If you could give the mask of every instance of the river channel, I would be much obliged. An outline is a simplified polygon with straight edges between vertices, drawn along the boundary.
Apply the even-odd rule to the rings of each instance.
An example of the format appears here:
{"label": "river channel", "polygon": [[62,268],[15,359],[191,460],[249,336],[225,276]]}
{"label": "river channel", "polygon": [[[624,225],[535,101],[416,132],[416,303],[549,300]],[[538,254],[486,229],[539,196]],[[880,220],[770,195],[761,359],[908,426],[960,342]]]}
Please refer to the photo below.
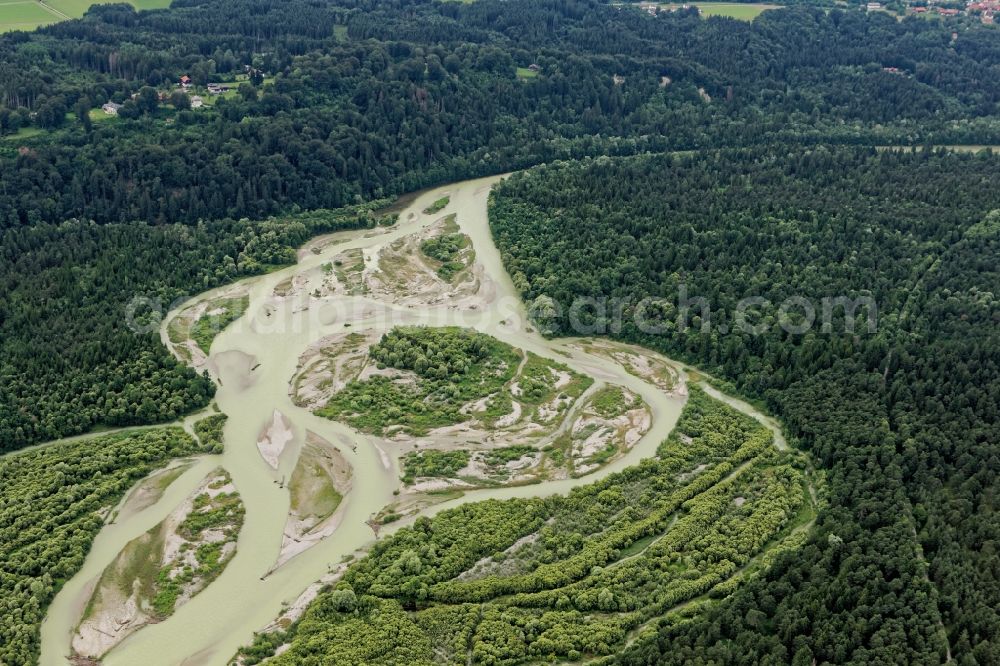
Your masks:
{"label": "river channel", "polygon": [[[229,472],[247,510],[235,557],[215,581],[164,621],[141,629],[112,650],[103,661],[110,666],[225,665],[237,649],[278,615],[286,605],[348,555],[362,552],[376,537],[365,521],[387,504],[399,486],[398,453],[393,443],[360,433],[293,404],[288,388],[301,354],[318,339],[347,330],[386,330],[399,324],[456,325],[472,327],[518,347],[561,362],[596,379],[628,387],[644,399],[652,413],[651,429],[622,457],[589,475],[524,486],[476,490],[421,511],[424,516],[472,501],[564,493],[650,457],[676,423],[684,403],[684,395],[669,395],[606,358],[586,353],[571,340],[547,340],[532,328],[491,236],[487,216],[488,195],[498,176],[453,184],[422,193],[404,209],[393,227],[337,233],[301,253],[299,264],[240,283],[249,288],[250,306],[245,315],[214,338],[209,364],[220,383],[215,400],[227,416],[224,454],[199,458],[153,505],[105,527],[96,539],[81,571],[57,594],[42,628],[42,665],[67,665],[71,635],[100,573],[127,543],[157,524],[188,496],[211,469],[220,464]],[[419,231],[452,212],[462,232],[469,236],[490,287],[481,303],[457,306],[446,299],[431,305],[402,305],[367,296],[340,295],[317,298],[306,292],[299,298],[275,297],[275,287],[287,279],[317,268],[345,250],[360,249],[368,262],[387,244]],[[281,482],[289,477],[308,429],[331,442],[351,442],[356,448],[341,447],[353,469],[353,487],[345,499],[343,519],[334,534],[274,570],[289,507],[289,494]],[[256,448],[257,437],[276,409],[289,418],[295,437],[283,453],[277,471],[267,465]],[[448,207],[432,214],[422,213],[432,202],[449,195]],[[197,296],[183,306],[233,290],[232,285]],[[412,516],[382,529],[380,538],[413,520]],[[175,314],[165,316],[163,331]]]}

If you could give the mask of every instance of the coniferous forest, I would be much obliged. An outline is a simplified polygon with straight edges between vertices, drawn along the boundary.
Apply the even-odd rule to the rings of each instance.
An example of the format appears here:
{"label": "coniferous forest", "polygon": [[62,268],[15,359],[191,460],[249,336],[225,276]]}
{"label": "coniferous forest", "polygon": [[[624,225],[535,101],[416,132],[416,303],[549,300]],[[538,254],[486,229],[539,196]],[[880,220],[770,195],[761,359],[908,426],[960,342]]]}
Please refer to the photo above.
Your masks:
{"label": "coniferous forest", "polygon": [[[639,331],[627,315],[617,336],[687,359],[734,382],[744,392],[765,402],[829,474],[830,509],[821,515],[811,541],[704,617],[663,628],[655,642],[624,653],[621,661],[634,664],[698,661],[798,663],[937,663],[949,654],[964,663],[991,663],[1000,653],[1000,589],[995,548],[1000,532],[995,506],[1000,418],[1000,272],[1000,196],[992,183],[1000,163],[996,157],[818,147],[803,152],[775,148],[684,156],[639,157],[546,166],[508,180],[495,194],[490,219],[508,269],[528,300],[543,296],[568,306],[574,296],[611,295],[633,305],[650,296],[664,299],[655,336]],[[873,296],[880,313],[873,331],[862,308],[850,334],[836,317],[827,333],[817,324],[804,335],[790,335],[777,325],[779,303],[795,295],[814,302],[834,296]],[[753,307],[754,322],[767,329],[757,335],[739,332],[729,316],[744,295],[760,295],[773,305]],[[713,310],[710,328],[693,320],[704,311],[692,307],[686,328],[675,309],[681,284],[689,297],[704,296]],[[549,323],[556,331],[568,330],[566,315],[551,309]]]}
{"label": "coniferous forest", "polygon": [[[295,261],[295,249],[315,234],[385,224],[378,212],[393,196],[451,181],[524,169],[496,188],[489,208],[493,234],[514,283],[549,334],[571,334],[568,310],[575,297],[615,298],[630,316],[644,299],[660,299],[650,313],[662,326],[655,335],[593,310],[580,316],[599,333],[640,344],[703,368],[782,419],[790,439],[826,477],[826,503],[799,547],[779,551],[730,595],[719,593],[697,613],[658,621],[642,641],[625,640],[638,623],[654,620],[684,575],[676,553],[660,552],[670,580],[642,567],[643,589],[621,590],[598,562],[618,557],[618,545],[570,558],[601,530],[629,532],[614,512],[661,505],[679,467],[650,465],[566,499],[477,505],[421,523],[350,571],[347,586],[328,591],[287,637],[294,649],[281,663],[339,663],[310,642],[352,641],[374,613],[390,620],[382,641],[432,598],[440,611],[424,613],[397,663],[414,663],[434,652],[427,636],[459,640],[473,604],[485,603],[499,635],[520,637],[475,653],[482,664],[599,655],[620,663],[1000,663],[1000,523],[996,511],[1000,450],[1000,157],[931,147],[1000,143],[1000,30],[966,18],[934,20],[803,4],[766,12],[752,22],[702,17],[689,8],[655,15],[595,0],[330,0],[175,0],[169,9],[139,12],[124,3],[92,7],[82,19],[0,36],[0,453],[99,428],[171,422],[210,403],[215,385],[174,359],[160,342],[157,317],[185,297]],[[75,570],[107,511],[136,479],[172,457],[205,449],[178,430],[97,438],[3,459],[0,508],[0,663],[34,663],[45,604]],[[575,563],[567,594],[526,574],[511,590],[451,582],[455,561],[471,561],[557,516],[567,525],[535,553],[537,561]],[[800,336],[783,332],[778,304],[793,296],[866,298],[878,305],[877,327],[848,330],[842,314]],[[767,457],[744,482],[773,535],[786,528],[775,517],[798,510],[801,460]],[[677,326],[680,289],[711,306],[711,326]],[[710,418],[751,437],[751,426],[695,397],[684,426]],[[198,87],[229,85],[200,110],[169,93],[184,74]],[[753,312],[763,334],[736,333],[732,312],[750,294],[770,301]],[[570,632],[584,613],[600,616],[624,614],[592,625],[599,638]],[[262,637],[246,654],[265,656],[273,647]],[[719,581],[706,579],[686,598],[708,593]],[[122,105],[114,118],[99,111],[106,101]],[[541,624],[526,610],[552,607]],[[752,560],[751,547],[726,556]]]}
{"label": "coniferous forest", "polygon": [[[768,143],[989,143],[999,141],[996,31],[972,25],[953,41],[951,27],[928,22],[802,7],[767,13],[754,22],[699,18],[695,12],[663,12],[656,18],[591,1],[429,2],[247,5],[236,0],[184,1],[166,11],[138,12],[121,5],[94,6],[84,19],[0,38],[0,278],[5,282],[0,303],[0,448],[8,449],[104,425],[164,420],[203,403],[211,388],[176,366],[156,340],[108,338],[133,295],[170,300],[257,270],[293,245],[241,222],[312,209],[341,207],[434,184],[574,157]],[[196,85],[238,80],[238,90],[197,111],[157,99],[156,90],[189,73]],[[124,103],[118,118],[94,121],[89,111],[112,99]],[[535,64],[540,71],[530,79],[518,78],[516,69]]]}

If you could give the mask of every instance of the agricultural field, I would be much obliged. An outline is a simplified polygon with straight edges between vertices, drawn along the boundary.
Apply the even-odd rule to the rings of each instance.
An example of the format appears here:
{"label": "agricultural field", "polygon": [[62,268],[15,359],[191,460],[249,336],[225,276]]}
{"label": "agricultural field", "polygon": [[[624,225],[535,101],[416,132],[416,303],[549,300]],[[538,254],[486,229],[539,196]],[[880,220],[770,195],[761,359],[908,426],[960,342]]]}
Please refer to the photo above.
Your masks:
{"label": "agricultural field", "polygon": [[733,3],[711,2],[696,2],[683,4],[675,3],[659,5],[663,8],[676,9],[685,6],[696,6],[703,17],[720,16],[746,21],[752,21],[766,10],[780,8],[782,5],[761,3]]}
{"label": "agricultural field", "polygon": [[[31,0],[4,0],[0,5],[0,33],[16,30],[33,30],[39,27],[64,20],[82,17],[91,5],[102,3],[91,0],[48,0],[44,3]],[[157,9],[169,7],[171,0],[128,0],[126,1],[138,10]]]}
{"label": "agricultural field", "polygon": [[0,33],[14,30],[32,30],[40,26],[59,21],[63,18],[40,3],[30,0],[8,1],[0,3]]}
{"label": "agricultural field", "polygon": [[[46,0],[45,4],[53,8],[57,11],[70,17],[75,18],[82,16],[92,5],[101,3],[90,0]],[[126,1],[138,10],[160,9],[169,7],[171,0],[128,0]]]}

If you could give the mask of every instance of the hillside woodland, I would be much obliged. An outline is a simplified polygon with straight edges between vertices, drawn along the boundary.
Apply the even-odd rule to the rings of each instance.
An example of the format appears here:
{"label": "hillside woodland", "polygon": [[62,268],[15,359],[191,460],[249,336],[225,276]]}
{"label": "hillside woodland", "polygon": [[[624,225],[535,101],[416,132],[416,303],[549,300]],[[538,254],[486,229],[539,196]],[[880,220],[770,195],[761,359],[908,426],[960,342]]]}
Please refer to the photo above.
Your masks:
{"label": "hillside woodland", "polygon": [[[546,333],[569,333],[567,309],[576,297],[615,297],[632,308],[647,298],[666,299],[649,313],[664,326],[654,335],[596,312],[586,317],[606,333],[694,363],[782,419],[790,439],[827,478],[827,497],[806,537],[786,553],[751,539],[729,554],[715,548],[729,535],[706,536],[707,559],[663,543],[626,565],[642,573],[643,589],[621,589],[607,564],[637,553],[668,526],[629,514],[633,507],[669,511],[644,493],[467,505],[385,541],[284,637],[304,663],[322,662],[311,641],[349,641],[368,626],[372,642],[411,651],[360,653],[408,664],[467,645],[482,663],[589,656],[627,663],[937,663],[988,664],[1000,661],[997,488],[1000,399],[998,157],[930,150],[930,144],[1000,144],[1000,31],[963,18],[932,21],[843,8],[792,7],[765,12],[751,23],[680,10],[656,15],[590,0],[379,1],[176,0],[169,9],[139,13],[123,3],[94,7],[82,19],[0,36],[0,452],[104,427],[168,422],[209,403],[212,382],[177,363],[159,342],[158,317],[188,296],[295,260],[295,249],[315,234],[392,223],[378,213],[394,195],[453,180],[523,169],[494,192],[490,221],[507,268]],[[23,665],[37,660],[39,622],[58,585],[78,568],[103,514],[134,481],[172,457],[201,450],[183,431],[83,440],[4,458],[0,471],[0,662]],[[750,464],[742,508],[701,493],[679,524],[692,528],[699,506],[735,530],[748,526],[785,544],[807,502],[795,492],[810,465],[791,454]],[[848,330],[842,313],[800,335],[784,332],[777,306],[791,296],[871,298],[878,306],[877,327]],[[530,535],[552,516],[567,521],[494,578],[457,582],[464,569]],[[735,304],[750,295],[771,301],[753,312],[762,334],[733,333]],[[680,289],[711,304],[712,317],[677,326]],[[601,529],[611,540],[550,580],[546,576]],[[768,560],[738,585],[712,590],[764,549]],[[673,468],[642,467],[647,488],[674,487]],[[478,643],[460,632],[480,610],[495,630]],[[186,74],[207,103],[196,110],[176,84]],[[569,632],[583,614],[594,620],[587,634]],[[114,118],[98,111],[109,100],[123,105]],[[663,622],[671,599],[688,605]],[[487,531],[494,540],[460,541]],[[209,82],[230,87],[211,96]]]}

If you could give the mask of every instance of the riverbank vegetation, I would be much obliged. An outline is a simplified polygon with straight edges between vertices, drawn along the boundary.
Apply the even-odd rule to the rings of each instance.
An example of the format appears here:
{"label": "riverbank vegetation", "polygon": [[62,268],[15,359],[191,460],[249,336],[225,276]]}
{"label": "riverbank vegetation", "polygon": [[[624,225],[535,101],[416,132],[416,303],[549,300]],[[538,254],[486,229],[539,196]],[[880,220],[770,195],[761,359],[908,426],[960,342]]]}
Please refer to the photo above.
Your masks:
{"label": "riverbank vegetation", "polygon": [[367,432],[384,433],[390,429],[416,434],[468,420],[460,409],[467,403],[484,399],[500,390],[516,373],[520,359],[516,350],[488,335],[461,328],[396,327],[369,349],[369,356],[380,369],[401,371],[392,376],[377,374],[365,379],[352,381],[341,391],[335,394],[317,413],[328,418],[342,420]]}
{"label": "riverbank vegetation", "polygon": [[452,282],[456,275],[471,265],[475,259],[475,254],[468,236],[459,232],[453,216],[449,216],[442,233],[423,240],[420,244],[420,251],[431,260],[439,277],[446,282]]}
{"label": "riverbank vegetation", "polygon": [[187,311],[179,313],[168,325],[169,340],[176,345],[175,349],[184,349],[190,353],[184,346],[190,341],[207,356],[214,338],[230,324],[241,317],[249,305],[249,295],[219,298],[192,307]]}
{"label": "riverbank vegetation", "polygon": [[469,451],[464,450],[441,451],[437,450],[426,450],[408,453],[402,458],[403,483],[412,484],[416,478],[447,478],[455,476],[459,471],[468,465],[470,458]]}
{"label": "riverbank vegetation", "polygon": [[[156,341],[124,329],[122,312],[135,295],[159,299],[162,304],[293,259],[289,250],[310,234],[350,225],[297,211],[339,207],[447,181],[597,153],[698,149],[751,142],[1000,143],[993,111],[1000,97],[990,69],[995,30],[969,25],[952,44],[950,24],[836,10],[827,12],[801,7],[764,12],[754,23],[698,18],[694,11],[662,12],[658,17],[589,0],[441,3],[407,0],[404,7],[314,6],[303,0],[248,13],[243,0],[215,0],[146,14],[118,5],[94,7],[85,18],[0,40],[0,204],[0,425],[0,446],[8,449],[104,426],[164,421],[205,403],[212,387],[165,356]],[[172,93],[184,73],[201,89],[212,81],[234,87],[201,110],[180,110],[158,102],[157,92]],[[129,108],[112,122],[92,123],[89,112],[110,99]],[[536,63],[538,73],[527,86],[516,71]],[[220,38],[208,53],[197,47],[208,33]],[[232,222],[280,215],[281,224]],[[493,20],[502,5],[503,23]]]}
{"label": "riverbank vegetation", "polygon": [[224,448],[223,433],[224,426],[228,419],[228,415],[219,413],[209,416],[194,422],[193,429],[196,435],[204,447],[213,453],[218,454],[222,453]]}
{"label": "riverbank vegetation", "polygon": [[350,486],[350,466],[339,452],[331,451],[331,446],[308,442],[302,451],[289,483],[290,511],[294,519],[303,522],[303,530],[307,532],[331,516],[340,505]]}
{"label": "riverbank vegetation", "polygon": [[365,294],[367,289],[363,281],[363,276],[365,265],[362,250],[352,249],[339,254],[332,262],[331,269],[337,280],[347,293],[354,294]]}
{"label": "riverbank vegetation", "polygon": [[616,386],[607,386],[590,396],[593,379],[575,372],[562,363],[528,352],[523,352],[480,332],[457,328],[395,327],[367,350],[368,361],[362,360],[361,334],[355,333],[329,340],[329,345],[308,354],[320,362],[306,362],[306,371],[293,379],[294,394],[305,404],[316,404],[326,387],[340,386],[315,413],[397,441],[413,441],[418,450],[403,456],[403,481],[409,486],[422,479],[437,479],[461,487],[489,486],[509,482],[523,483],[587,473],[626,452],[650,426],[648,407],[637,396]]}
{"label": "riverbank vegetation", "polygon": [[409,307],[426,307],[448,302],[458,309],[477,310],[488,306],[489,291],[488,280],[481,280],[482,268],[476,264],[476,253],[468,236],[460,231],[456,213],[438,219],[414,233],[402,237],[381,247],[373,257],[364,281],[369,294]]}
{"label": "riverbank vegetation", "polygon": [[157,503],[172,483],[178,479],[189,469],[194,465],[194,461],[183,459],[157,472],[151,474],[136,484],[126,497],[120,508],[116,508],[111,514],[107,523],[115,523],[136,514]]}
{"label": "riverbank vegetation", "polygon": [[174,546],[179,551],[174,559],[162,563],[157,576],[153,606],[161,618],[172,614],[178,603],[188,600],[220,574],[228,562],[235,554],[237,537],[242,526],[245,510],[227,472],[220,468],[214,471],[194,496],[175,532],[181,541]]}
{"label": "riverbank vegetation", "polygon": [[653,418],[641,397],[614,384],[592,388],[594,380],[555,360],[520,350],[469,328],[396,327],[372,345],[371,336],[356,332],[323,339],[300,359],[300,371],[291,382],[296,402],[313,407],[315,413],[385,437],[402,448],[400,462],[403,489],[376,516],[398,519],[466,490],[531,483],[585,475],[626,454],[649,429]]}
{"label": "riverbank vegetation", "polygon": [[288,484],[290,501],[288,515],[282,534],[281,549],[271,571],[278,569],[295,556],[332,535],[340,524],[344,499],[348,496],[353,484],[353,467],[339,447],[313,432],[306,430],[306,438]]}
{"label": "riverbank vegetation", "polygon": [[[819,147],[807,150],[774,149],[589,161],[545,167],[506,180],[495,192],[490,220],[506,265],[527,299],[551,298],[548,327],[570,332],[564,312],[575,296],[621,298],[627,312],[618,336],[701,366],[768,407],[785,422],[790,439],[811,453],[828,471],[831,509],[820,514],[816,529],[794,555],[778,556],[765,574],[707,613],[662,625],[656,634],[636,643],[618,659],[624,663],[682,663],[690,660],[812,662],[899,661],[987,660],[998,651],[1000,579],[982,544],[997,539],[1000,524],[989,507],[997,470],[982,462],[995,457],[998,405],[1000,342],[996,320],[1000,275],[990,260],[1000,246],[1000,193],[983,185],[999,167],[997,156]],[[816,321],[804,334],[789,334],[780,325],[779,305],[792,296],[804,298],[815,308]],[[869,329],[866,307],[857,308],[853,330],[839,306],[823,327],[823,297],[870,298],[877,306],[876,328]],[[629,309],[645,297],[660,298],[649,317],[659,334],[639,331]],[[756,336],[734,325],[739,298],[758,297],[748,314],[750,325],[765,324]],[[683,315],[680,298],[705,298],[711,320],[695,300]],[[788,309],[791,324],[802,324],[803,307]]]}
{"label": "riverbank vegetation", "polygon": [[37,661],[39,650],[39,626],[46,608],[58,590],[81,566],[92,541],[104,523],[104,516],[143,477],[175,458],[208,451],[180,428],[164,428],[102,436],[59,444],[0,458],[0,488],[4,489],[0,506],[0,661],[9,664],[28,664]]}
{"label": "riverbank vegetation", "polygon": [[177,361],[158,340],[158,318],[178,301],[202,290],[261,272],[270,266],[295,262],[295,249],[318,232],[373,227],[379,222],[373,204],[334,211],[320,211],[266,221],[209,221],[198,226],[96,225],[75,220],[58,225],[43,224],[0,230],[0,392],[0,451],[16,449],[32,443],[85,432],[99,426],[123,426],[171,420],[207,404],[214,392],[213,383]]}
{"label": "riverbank vegetation", "polygon": [[430,205],[423,210],[423,213],[430,215],[441,211],[450,203],[450,196],[446,196],[436,200]]}
{"label": "riverbank vegetation", "polygon": [[[732,578],[748,579],[758,575],[757,557],[780,548],[811,519],[813,510],[807,491],[809,475],[799,454],[780,453],[773,447],[770,433],[752,419],[730,409],[695,388],[676,430],[660,447],[656,457],[622,473],[574,490],[567,496],[467,504],[418,523],[376,543],[369,556],[349,566],[340,582],[317,598],[300,621],[278,636],[264,636],[247,652],[258,657],[285,642],[284,652],[273,664],[299,663],[308,655],[331,659],[351,649],[374,663],[513,663],[614,655],[634,633],[665,612],[706,596]],[[390,634],[407,634],[407,641],[385,639]]]}
{"label": "riverbank vegetation", "polygon": [[162,621],[203,589],[222,572],[236,552],[236,541],[243,522],[244,508],[227,472],[219,468],[209,474],[190,498],[154,527],[128,543],[104,570],[91,595],[72,639],[73,656],[84,660],[99,659],[129,635],[151,623]]}
{"label": "riverbank vegetation", "polygon": [[620,365],[630,374],[648,382],[667,393],[676,394],[683,384],[680,379],[678,369],[664,357],[650,350],[611,341],[606,338],[597,339],[589,338],[574,342],[573,345],[588,353],[611,359]]}

